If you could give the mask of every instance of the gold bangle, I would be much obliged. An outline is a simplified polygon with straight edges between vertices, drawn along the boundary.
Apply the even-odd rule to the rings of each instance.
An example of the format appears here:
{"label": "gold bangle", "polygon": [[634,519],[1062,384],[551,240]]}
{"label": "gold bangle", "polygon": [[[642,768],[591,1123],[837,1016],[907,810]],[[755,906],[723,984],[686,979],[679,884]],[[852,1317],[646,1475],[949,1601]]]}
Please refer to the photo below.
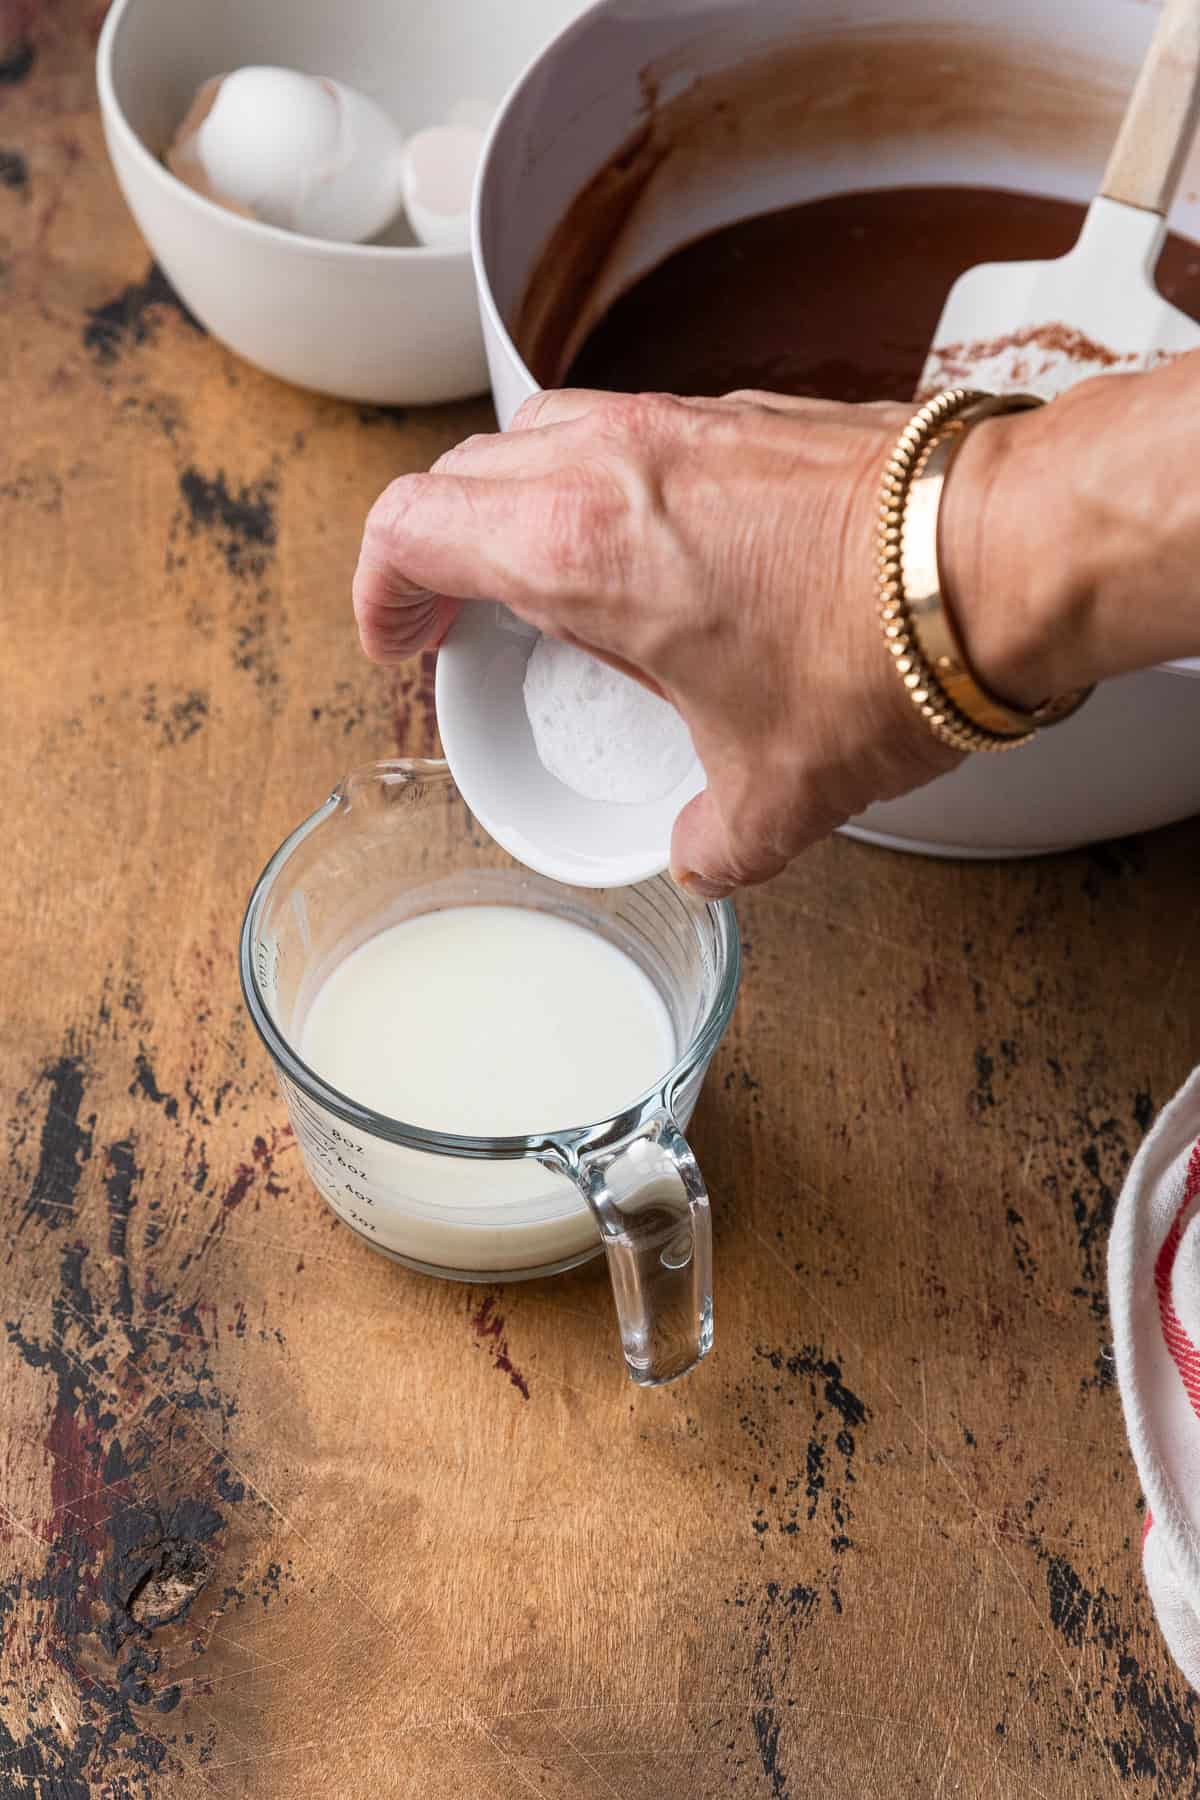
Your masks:
{"label": "gold bangle", "polygon": [[989,692],[973,673],[942,594],[938,555],[938,524],[945,483],[955,456],[972,426],[988,417],[1042,405],[1038,397],[1021,394],[995,396],[962,388],[948,389],[919,409],[899,439],[886,466],[881,487],[878,536],[878,589],[881,621],[888,646],[912,702],[938,739],[961,751],[1004,751],[1028,742],[1041,726],[1060,722],[1082,706],[1091,688],[1063,695],[1025,713]]}

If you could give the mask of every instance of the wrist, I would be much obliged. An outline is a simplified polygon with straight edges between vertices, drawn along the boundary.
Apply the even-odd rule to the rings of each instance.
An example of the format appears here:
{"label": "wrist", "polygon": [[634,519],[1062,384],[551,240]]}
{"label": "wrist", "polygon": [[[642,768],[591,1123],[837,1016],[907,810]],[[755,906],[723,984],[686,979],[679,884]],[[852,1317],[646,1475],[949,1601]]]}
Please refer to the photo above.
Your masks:
{"label": "wrist", "polygon": [[1051,698],[1100,679],[1111,671],[1097,667],[1095,587],[1091,577],[1092,556],[1075,520],[1052,492],[1053,463],[1045,432],[1047,408],[989,419],[970,430],[954,462],[944,493],[939,529],[939,560],[944,594],[976,678],[998,698],[1029,711]]}
{"label": "wrist", "polygon": [[1200,500],[1189,474],[1197,465],[1196,388],[1200,356],[1193,354],[1148,374],[1090,379],[1040,410],[988,420],[971,431],[953,465],[943,502],[939,543],[944,590],[977,678],[1002,698],[1026,708],[1064,692],[1181,656],[1200,654],[1200,614],[1194,573],[1200,553]]}

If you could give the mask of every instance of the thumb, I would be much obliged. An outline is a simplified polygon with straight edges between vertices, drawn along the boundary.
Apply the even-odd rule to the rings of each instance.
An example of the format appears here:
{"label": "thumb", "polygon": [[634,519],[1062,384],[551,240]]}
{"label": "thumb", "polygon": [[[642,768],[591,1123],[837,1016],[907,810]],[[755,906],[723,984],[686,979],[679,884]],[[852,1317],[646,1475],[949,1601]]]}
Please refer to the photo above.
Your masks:
{"label": "thumb", "polygon": [[708,787],[685,806],[675,822],[675,832],[671,833],[671,873],[680,886],[700,900],[726,900],[738,884],[738,875],[730,852],[729,833]]}
{"label": "thumb", "polygon": [[786,839],[772,810],[734,781],[731,794],[739,801],[730,807],[728,793],[723,808],[709,786],[679,813],[671,840],[671,876],[699,900],[726,900],[736,887],[751,887],[758,882],[766,882],[789,864],[790,851],[780,847]]}

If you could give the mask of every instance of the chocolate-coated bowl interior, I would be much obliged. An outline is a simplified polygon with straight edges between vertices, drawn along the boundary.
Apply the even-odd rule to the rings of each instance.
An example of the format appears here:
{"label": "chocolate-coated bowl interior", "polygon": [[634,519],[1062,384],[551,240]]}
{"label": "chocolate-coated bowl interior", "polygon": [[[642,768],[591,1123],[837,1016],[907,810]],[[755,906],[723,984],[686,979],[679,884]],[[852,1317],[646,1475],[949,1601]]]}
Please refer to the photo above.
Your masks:
{"label": "chocolate-coated bowl interior", "polygon": [[[1028,0],[1003,9],[966,0],[948,20],[945,8],[882,0],[847,26],[844,9],[793,0],[609,0],[569,28],[512,94],[491,146],[480,194],[479,249],[486,301],[517,355],[541,386],[562,382],[587,334],[615,297],[681,245],[731,222],[835,193],[950,182],[1084,201],[1094,191],[1155,14],[1118,0],[1047,9]],[[1171,222],[1186,236],[1200,237],[1200,181],[1188,172]],[[811,280],[826,286],[827,272],[817,261]]]}

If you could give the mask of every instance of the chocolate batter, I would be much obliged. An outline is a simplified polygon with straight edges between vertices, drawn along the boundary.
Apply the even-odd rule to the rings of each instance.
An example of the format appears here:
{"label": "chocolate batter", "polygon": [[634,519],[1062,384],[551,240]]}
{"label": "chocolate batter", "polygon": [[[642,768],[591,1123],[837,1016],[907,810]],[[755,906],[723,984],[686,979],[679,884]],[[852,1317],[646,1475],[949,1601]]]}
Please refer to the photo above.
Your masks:
{"label": "chocolate batter", "polygon": [[[739,222],[687,245],[641,279],[600,320],[573,361],[565,384],[626,392],[653,391],[715,396],[743,387],[850,401],[911,398],[946,297],[959,274],[980,262],[1052,258],[1068,250],[1078,235],[1085,209],[1074,203],[986,188],[912,187],[834,196]],[[1171,235],[1158,268],[1158,284],[1168,300],[1200,321],[1200,246]]]}

